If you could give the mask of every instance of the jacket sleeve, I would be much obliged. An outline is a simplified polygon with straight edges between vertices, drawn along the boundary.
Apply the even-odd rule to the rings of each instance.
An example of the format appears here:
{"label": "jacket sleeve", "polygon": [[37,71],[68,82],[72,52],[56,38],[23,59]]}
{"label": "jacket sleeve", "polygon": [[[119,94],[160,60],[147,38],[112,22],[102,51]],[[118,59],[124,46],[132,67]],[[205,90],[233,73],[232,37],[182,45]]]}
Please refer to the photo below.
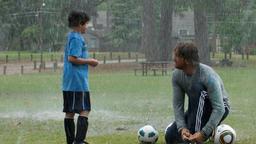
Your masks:
{"label": "jacket sleeve", "polygon": [[179,76],[174,70],[172,78],[173,95],[173,106],[175,118],[175,123],[176,121],[178,131],[180,131],[181,128],[185,128],[187,127],[185,121],[184,104],[185,97],[185,93],[180,86],[178,82],[178,76]]}
{"label": "jacket sleeve", "polygon": [[224,103],[223,101],[221,88],[221,84],[219,80],[215,75],[211,75],[206,82],[207,91],[209,96],[209,99],[211,103],[212,107],[212,112],[208,121],[204,127],[203,127],[201,131],[206,137],[210,136],[212,132],[218,124],[220,121],[225,111]]}

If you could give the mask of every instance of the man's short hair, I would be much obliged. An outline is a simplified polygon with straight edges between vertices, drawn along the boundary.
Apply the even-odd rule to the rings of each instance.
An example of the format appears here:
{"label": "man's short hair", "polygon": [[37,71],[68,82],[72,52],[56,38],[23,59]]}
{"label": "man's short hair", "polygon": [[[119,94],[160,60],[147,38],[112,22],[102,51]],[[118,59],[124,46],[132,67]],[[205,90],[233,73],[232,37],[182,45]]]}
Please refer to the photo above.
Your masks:
{"label": "man's short hair", "polygon": [[183,58],[189,62],[190,64],[195,65],[199,64],[199,60],[198,49],[194,43],[180,43],[175,47],[174,51],[178,56]]}
{"label": "man's short hair", "polygon": [[89,17],[85,12],[76,11],[72,11],[69,13],[68,20],[68,25],[70,28],[79,26],[80,24],[83,25],[88,22],[89,22],[90,18]]}

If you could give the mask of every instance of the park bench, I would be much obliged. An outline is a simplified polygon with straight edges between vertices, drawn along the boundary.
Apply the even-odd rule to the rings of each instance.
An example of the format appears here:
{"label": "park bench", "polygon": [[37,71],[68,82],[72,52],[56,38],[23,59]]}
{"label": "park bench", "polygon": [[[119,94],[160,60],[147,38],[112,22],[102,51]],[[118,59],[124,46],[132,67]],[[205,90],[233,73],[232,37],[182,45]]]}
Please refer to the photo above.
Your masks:
{"label": "park bench", "polygon": [[142,68],[135,68],[134,71],[135,76],[136,76],[138,71],[141,71],[142,73]]}
{"label": "park bench", "polygon": [[159,71],[160,72],[161,72],[162,75],[167,75],[168,69],[168,64],[171,62],[163,61],[147,61],[145,62],[141,62],[140,65],[142,66],[134,69],[134,74],[137,75],[138,71],[141,71],[142,75],[145,76],[146,76],[152,72],[155,77]]}
{"label": "park bench", "polygon": [[156,76],[158,71],[161,72],[162,75],[167,75],[168,68],[151,68],[152,72],[153,70],[153,75]]}
{"label": "park bench", "polygon": [[220,65],[223,66],[232,66],[233,62],[228,59],[223,59],[220,61]]}

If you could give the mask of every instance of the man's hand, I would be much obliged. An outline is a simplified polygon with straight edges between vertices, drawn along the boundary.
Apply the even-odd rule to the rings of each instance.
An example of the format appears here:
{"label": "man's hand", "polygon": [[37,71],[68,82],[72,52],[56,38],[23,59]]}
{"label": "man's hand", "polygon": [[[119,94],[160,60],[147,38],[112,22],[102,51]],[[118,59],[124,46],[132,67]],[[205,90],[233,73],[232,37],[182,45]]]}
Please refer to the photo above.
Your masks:
{"label": "man's hand", "polygon": [[189,141],[193,142],[202,143],[203,143],[204,139],[205,141],[205,137],[201,132],[197,132],[195,133],[189,137]]}
{"label": "man's hand", "polygon": [[185,141],[190,141],[190,137],[191,135],[190,131],[186,128],[182,128],[181,131],[181,138]]}

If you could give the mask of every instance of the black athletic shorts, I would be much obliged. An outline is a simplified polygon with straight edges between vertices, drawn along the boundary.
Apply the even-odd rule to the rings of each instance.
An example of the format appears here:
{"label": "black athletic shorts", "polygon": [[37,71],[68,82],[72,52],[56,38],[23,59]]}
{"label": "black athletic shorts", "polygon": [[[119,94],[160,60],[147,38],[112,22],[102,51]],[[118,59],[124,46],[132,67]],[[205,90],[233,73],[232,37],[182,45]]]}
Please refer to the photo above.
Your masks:
{"label": "black athletic shorts", "polygon": [[90,94],[87,90],[87,92],[79,92],[67,91],[63,91],[63,112],[78,113],[78,114],[82,111],[90,111],[91,109]]}

